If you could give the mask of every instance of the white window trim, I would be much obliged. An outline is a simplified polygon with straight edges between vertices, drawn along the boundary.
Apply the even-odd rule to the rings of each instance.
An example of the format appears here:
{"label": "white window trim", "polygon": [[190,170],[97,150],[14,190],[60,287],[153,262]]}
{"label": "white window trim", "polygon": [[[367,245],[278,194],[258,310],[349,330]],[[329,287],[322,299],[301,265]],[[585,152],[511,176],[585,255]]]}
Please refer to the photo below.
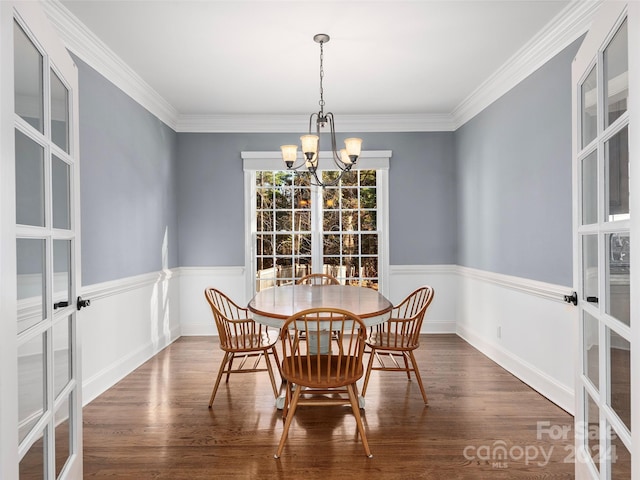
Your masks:
{"label": "white window trim", "polygon": [[[245,269],[246,291],[249,298],[255,294],[255,280],[253,276],[255,259],[255,244],[253,240],[255,232],[256,216],[255,204],[256,200],[255,193],[256,171],[269,170],[286,170],[280,151],[249,151],[240,153],[243,161],[244,179],[245,214]],[[356,170],[368,170],[373,169],[377,171],[378,187],[377,199],[378,203],[378,228],[381,233],[382,247],[378,252],[379,258],[379,290],[381,294],[387,296],[389,288],[389,209],[388,180],[389,160],[392,155],[392,150],[382,150],[380,151],[362,151],[357,164],[351,169]],[[320,152],[320,163],[324,160],[326,165],[331,161],[331,152]]]}

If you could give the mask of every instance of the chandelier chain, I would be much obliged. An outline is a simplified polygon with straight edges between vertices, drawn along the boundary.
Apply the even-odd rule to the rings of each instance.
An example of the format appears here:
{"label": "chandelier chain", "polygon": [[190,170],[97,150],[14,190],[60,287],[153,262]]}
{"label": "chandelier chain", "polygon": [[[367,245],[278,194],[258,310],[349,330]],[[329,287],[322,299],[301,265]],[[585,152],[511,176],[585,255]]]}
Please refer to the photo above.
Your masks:
{"label": "chandelier chain", "polygon": [[321,110],[320,111],[322,115],[323,113],[325,102],[323,96],[323,76],[324,78],[323,61],[324,56],[323,53],[323,43],[325,43],[321,41],[320,44],[320,98],[319,105]]}

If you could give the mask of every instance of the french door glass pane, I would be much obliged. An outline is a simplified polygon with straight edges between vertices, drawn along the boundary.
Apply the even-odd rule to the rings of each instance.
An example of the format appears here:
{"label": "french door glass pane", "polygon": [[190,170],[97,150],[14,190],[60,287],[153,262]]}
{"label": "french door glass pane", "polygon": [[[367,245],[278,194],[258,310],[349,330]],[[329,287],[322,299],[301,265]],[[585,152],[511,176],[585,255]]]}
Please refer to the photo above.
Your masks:
{"label": "french door glass pane", "polygon": [[629,161],[628,138],[628,127],[625,127],[605,143],[606,164],[608,179],[608,221],[613,221],[627,219],[629,218]]}
{"label": "french door glass pane", "polygon": [[608,267],[606,280],[608,296],[606,304],[606,312],[619,320],[625,324],[630,326],[630,238],[629,234],[624,234],[617,233],[606,235],[606,242],[608,263]]}
{"label": "french door glass pane", "polygon": [[17,262],[17,268],[18,334],[46,319],[45,303],[45,241],[41,239],[28,239],[20,238],[16,240]]}
{"label": "french door glass pane", "polygon": [[16,184],[16,223],[25,225],[40,226],[45,226],[44,178],[44,148],[16,129],[15,138],[15,162]]}
{"label": "french door glass pane", "polygon": [[38,131],[43,133],[44,121],[43,57],[19,25],[14,22],[14,88],[15,112]]}
{"label": "french door glass pane", "polygon": [[51,69],[51,138],[53,142],[65,152],[69,153],[69,92],[55,72]]}
{"label": "french door glass pane", "polygon": [[582,225],[592,224],[597,222],[597,202],[598,198],[597,193],[597,151],[594,151],[582,160],[582,210]]}
{"label": "french door glass pane", "polygon": [[18,401],[19,423],[19,441],[21,442],[44,413],[45,407],[45,388],[46,354],[45,347],[46,333],[35,337],[18,347]]}
{"label": "french door glass pane", "polygon": [[603,57],[604,73],[606,80],[604,84],[606,103],[605,128],[611,124],[627,110],[628,86],[628,48],[627,21],[625,20],[605,50]]}
{"label": "french door glass pane", "polygon": [[71,305],[71,240],[53,240],[53,247],[54,273],[53,293],[54,309]]}
{"label": "french door glass pane", "polygon": [[598,320],[587,312],[583,311],[583,342],[584,364],[583,373],[589,378],[596,389],[599,389],[599,335]]}
{"label": "french door glass pane", "polygon": [[595,66],[594,66],[581,86],[581,104],[582,108],[581,117],[581,146],[583,148],[596,138],[597,132],[597,71]]}
{"label": "french door glass pane", "polygon": [[598,241],[596,235],[586,235],[582,237],[582,258],[583,286],[584,299],[592,303],[598,303],[598,250],[597,252]]}
{"label": "french door glass pane", "polygon": [[72,402],[73,394],[69,394],[63,403],[58,408],[55,415],[55,464],[56,478],[58,478],[62,470],[72,451],[70,425]]}
{"label": "french door glass pane", "polygon": [[630,388],[631,384],[630,367],[630,343],[622,337],[612,330],[607,328],[609,335],[609,357],[607,377],[610,383],[610,405],[629,430],[631,429],[631,401]]}
{"label": "french door glass pane", "polygon": [[70,338],[71,334],[70,323],[72,317],[66,317],[59,320],[54,324],[53,331],[53,348],[54,386],[54,395],[56,398],[71,379],[71,365],[70,358],[71,352],[70,348],[71,342]]}
{"label": "french door glass pane", "polygon": [[52,191],[53,213],[53,227],[61,229],[70,229],[70,170],[69,165],[54,155],[52,158]]}
{"label": "french door glass pane", "polygon": [[586,390],[584,390],[585,402],[585,422],[584,427],[586,430],[583,435],[584,445],[594,464],[597,469],[600,470],[599,460],[600,456],[599,431],[600,433],[599,413],[599,409],[597,405]]}
{"label": "french door glass pane", "polygon": [[43,435],[37,440],[33,444],[21,460],[19,466],[19,480],[43,479],[45,478],[46,456],[47,456],[46,449],[47,428],[45,428]]}
{"label": "french door glass pane", "polygon": [[610,451],[611,465],[611,480],[631,480],[631,454],[618,435],[614,432],[611,426],[609,430],[611,433],[610,437],[611,439]]}

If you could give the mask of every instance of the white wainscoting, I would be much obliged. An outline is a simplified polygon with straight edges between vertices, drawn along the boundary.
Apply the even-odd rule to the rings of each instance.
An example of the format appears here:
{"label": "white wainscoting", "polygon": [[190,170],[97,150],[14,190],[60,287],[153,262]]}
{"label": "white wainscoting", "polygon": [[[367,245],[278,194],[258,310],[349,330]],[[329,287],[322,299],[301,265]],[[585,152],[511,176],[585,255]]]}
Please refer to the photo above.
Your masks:
{"label": "white wainscoting", "polygon": [[78,333],[81,337],[83,404],[87,404],[180,336],[179,309],[180,301],[177,277],[170,271],[164,271],[88,286],[81,289],[81,296],[91,300],[91,306],[78,312]]}
{"label": "white wainscoting", "polygon": [[[396,304],[417,287],[427,284],[435,288],[435,296],[422,328],[423,333],[455,333],[507,370],[568,412],[573,414],[577,309],[563,302],[563,296],[570,293],[570,288],[452,265],[390,266],[389,284],[386,289],[390,300]],[[149,358],[180,336],[217,335],[212,316],[203,294],[207,286],[219,287],[242,306],[250,300],[244,267],[182,267],[177,269],[82,288],[82,296],[92,300],[92,306],[79,312],[80,329],[83,341],[82,365],[83,371],[84,403],[89,402]]]}
{"label": "white wainscoting", "polygon": [[563,296],[571,293],[570,288],[462,267],[458,267],[459,274],[457,334],[487,356],[569,413],[574,413],[574,396],[577,320],[577,308],[563,301]]}
{"label": "white wainscoting", "polygon": [[180,291],[181,305],[180,314],[182,335],[187,336],[210,335],[217,335],[212,313],[210,308],[204,296],[204,290],[208,287],[215,287],[226,293],[233,301],[242,306],[246,306],[251,297],[246,293],[245,267],[182,267],[177,270],[180,278]]}

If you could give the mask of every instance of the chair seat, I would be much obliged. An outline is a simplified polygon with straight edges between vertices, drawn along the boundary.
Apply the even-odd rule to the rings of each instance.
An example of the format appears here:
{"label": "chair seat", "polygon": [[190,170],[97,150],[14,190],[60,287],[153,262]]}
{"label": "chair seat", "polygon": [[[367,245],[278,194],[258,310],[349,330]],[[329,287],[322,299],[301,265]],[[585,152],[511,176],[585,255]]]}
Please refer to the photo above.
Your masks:
{"label": "chair seat", "polygon": [[[343,365],[349,362],[358,362],[358,359],[352,356],[347,356],[339,357],[335,355],[329,356],[321,354],[319,362],[317,356],[314,355],[309,358],[305,357],[286,357],[281,364],[282,375],[288,382],[305,386],[311,388],[315,388],[340,387],[354,383],[362,377],[364,370],[362,363],[358,363],[355,369],[347,376]],[[343,368],[338,368],[338,361],[342,362]],[[317,381],[313,380],[315,377]]]}
{"label": "chair seat", "polygon": [[393,350],[403,350],[403,351],[415,349],[419,347],[419,343],[413,341],[413,336],[379,332],[373,332],[366,341],[367,346],[378,349]]}
{"label": "chair seat", "polygon": [[225,347],[220,347],[224,350],[238,352],[260,349],[261,348],[271,348],[278,342],[278,336],[277,332],[264,332],[261,334],[255,334],[233,335],[228,337],[229,346]]}

